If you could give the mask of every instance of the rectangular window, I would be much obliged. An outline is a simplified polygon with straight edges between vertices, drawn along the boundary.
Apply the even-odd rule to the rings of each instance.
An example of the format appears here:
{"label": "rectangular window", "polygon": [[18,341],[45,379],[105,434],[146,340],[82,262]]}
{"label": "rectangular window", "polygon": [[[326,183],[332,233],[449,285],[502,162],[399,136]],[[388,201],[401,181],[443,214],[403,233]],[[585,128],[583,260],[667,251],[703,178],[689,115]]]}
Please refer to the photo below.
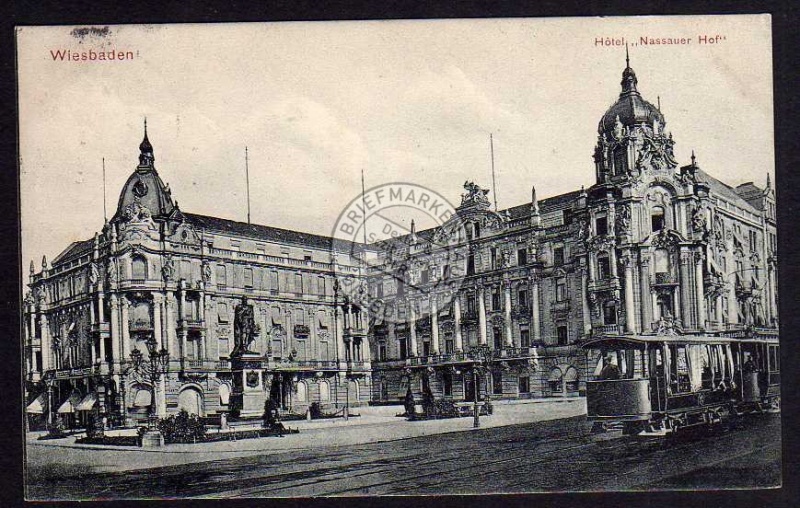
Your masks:
{"label": "rectangular window", "polygon": [[492,376],[493,394],[498,395],[503,394],[502,377],[502,371],[493,371]]}
{"label": "rectangular window", "polygon": [[305,261],[312,261],[312,252],[310,251],[304,251],[303,255]]}
{"label": "rectangular window", "polygon": [[221,323],[225,323],[229,322],[229,318],[228,307],[227,303],[222,302],[218,302],[217,306],[218,314],[218,321]]}
{"label": "rectangular window", "polygon": [[519,379],[519,393],[524,394],[530,393],[530,378],[527,376],[521,376]]}
{"label": "rectangular window", "polygon": [[611,274],[610,265],[610,261],[608,257],[599,257],[597,261],[598,265],[598,279],[602,280],[610,278]]}
{"label": "rectangular window", "polygon": [[520,308],[525,309],[528,307],[528,293],[527,289],[520,289],[519,292],[519,296],[518,300],[519,306]]}
{"label": "rectangular window", "polygon": [[608,231],[608,227],[607,218],[603,216],[604,217],[597,217],[595,223],[595,231],[596,235],[602,236],[603,235],[607,235]]}
{"label": "rectangular window", "polygon": [[502,349],[503,343],[502,330],[498,327],[493,327],[493,332],[494,350],[498,350]]}
{"label": "rectangular window", "polygon": [[452,372],[444,370],[443,373],[443,395],[447,397],[452,396]]}
{"label": "rectangular window", "polygon": [[568,341],[568,330],[567,326],[563,325],[557,327],[557,345],[567,345]]}
{"label": "rectangular window", "polygon": [[424,341],[423,344],[423,356],[430,356],[431,344],[429,341]]}
{"label": "rectangular window", "polygon": [[556,281],[556,300],[560,302],[567,300],[567,290],[566,279],[561,278]]}
{"label": "rectangular window", "polygon": [[757,236],[756,232],[751,230],[750,232],[749,230],[749,239],[750,249],[751,251],[755,251],[757,247]]}
{"label": "rectangular window", "polygon": [[279,289],[279,281],[278,272],[276,271],[270,271],[269,278],[269,289],[272,291],[277,293]]}
{"label": "rectangular window", "polygon": [[327,290],[326,285],[326,280],[324,276],[318,276],[317,281],[317,291],[320,296],[322,296],[326,295]]}
{"label": "rectangular window", "polygon": [[423,268],[421,272],[421,282],[422,284],[426,284],[428,283],[430,278],[429,269],[427,268]]}
{"label": "rectangular window", "polygon": [[386,361],[387,359],[387,347],[385,343],[381,342],[379,345],[379,360],[382,361]]}
{"label": "rectangular window", "polygon": [[474,316],[476,313],[476,296],[473,294],[468,294],[466,300],[466,308],[468,316]]}
{"label": "rectangular window", "polygon": [[519,266],[523,266],[527,264],[527,249],[525,248],[520,248],[517,252],[517,263]]}
{"label": "rectangular window", "polygon": [[384,290],[383,281],[378,280],[376,284],[376,297],[379,298],[383,298],[384,294]]}
{"label": "rectangular window", "polygon": [[243,271],[244,285],[245,288],[252,288],[253,286],[253,269],[249,267],[245,267]]}
{"label": "rectangular window", "polygon": [[530,347],[530,333],[528,329],[521,329],[520,332],[520,346],[523,347]]}
{"label": "rectangular window", "polygon": [[399,339],[399,349],[400,359],[404,359],[408,358],[408,351],[407,338],[403,337]]}
{"label": "rectangular window", "polygon": [[493,247],[490,250],[490,265],[492,270],[495,270],[497,267],[497,249]]}
{"label": "rectangular window", "polygon": [[302,294],[303,292],[303,279],[302,274],[295,274],[295,285],[294,292],[298,294]]}
{"label": "rectangular window", "polygon": [[226,266],[220,263],[217,267],[217,286],[227,286]]}
{"label": "rectangular window", "polygon": [[556,267],[564,264],[564,247],[554,247],[553,252],[553,263]]}
{"label": "rectangular window", "polygon": [[444,280],[448,280],[450,276],[450,266],[448,265],[444,265],[442,269],[442,279]]}
{"label": "rectangular window", "polygon": [[501,297],[500,293],[498,289],[494,289],[492,292],[492,310],[501,310]]}
{"label": "rectangular window", "polygon": [[448,354],[452,354],[454,351],[454,340],[451,338],[446,338],[445,343],[445,353]]}
{"label": "rectangular window", "polygon": [[239,243],[241,242],[232,241],[231,244],[231,250],[236,252],[240,251],[241,244]]}
{"label": "rectangular window", "polygon": [[467,265],[466,274],[469,275],[474,275],[475,273],[475,259],[474,254],[469,254],[467,260]]}

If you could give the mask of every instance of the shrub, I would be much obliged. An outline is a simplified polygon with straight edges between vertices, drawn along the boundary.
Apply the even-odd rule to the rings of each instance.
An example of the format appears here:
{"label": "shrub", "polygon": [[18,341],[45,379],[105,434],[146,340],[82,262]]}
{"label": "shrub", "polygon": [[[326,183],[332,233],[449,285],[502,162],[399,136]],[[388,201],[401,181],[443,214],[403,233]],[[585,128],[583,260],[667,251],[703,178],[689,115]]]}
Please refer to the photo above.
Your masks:
{"label": "shrub", "polygon": [[176,415],[172,415],[159,421],[157,425],[158,429],[164,437],[165,443],[190,443],[203,441],[206,434],[205,426],[198,415],[194,414],[189,414],[186,410],[182,410]]}

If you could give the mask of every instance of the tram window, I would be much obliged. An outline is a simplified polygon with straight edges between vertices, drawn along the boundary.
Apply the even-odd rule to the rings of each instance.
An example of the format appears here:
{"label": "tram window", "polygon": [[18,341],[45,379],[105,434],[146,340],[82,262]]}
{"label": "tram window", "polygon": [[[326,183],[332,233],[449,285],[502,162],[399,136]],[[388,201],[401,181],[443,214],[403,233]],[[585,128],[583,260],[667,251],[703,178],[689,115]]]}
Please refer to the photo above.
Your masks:
{"label": "tram window", "polygon": [[686,346],[670,346],[670,354],[672,357],[670,382],[675,393],[682,393],[689,392],[691,387],[689,379],[689,375]]}

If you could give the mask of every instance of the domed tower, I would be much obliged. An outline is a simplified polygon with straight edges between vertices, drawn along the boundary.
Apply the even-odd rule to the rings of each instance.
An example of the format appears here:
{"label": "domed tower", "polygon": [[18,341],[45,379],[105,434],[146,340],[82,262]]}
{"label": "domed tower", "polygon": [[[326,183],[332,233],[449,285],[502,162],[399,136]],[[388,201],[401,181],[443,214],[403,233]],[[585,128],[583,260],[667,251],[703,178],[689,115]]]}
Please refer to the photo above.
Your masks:
{"label": "domed tower", "polygon": [[677,164],[673,157],[673,143],[671,135],[666,135],[664,129],[666,122],[658,107],[643,99],[637,88],[638,81],[635,73],[631,66],[626,48],[626,67],[622,73],[621,92],[617,100],[602,117],[598,126],[598,140],[595,150],[596,177],[598,184],[618,182],[632,177],[637,178],[642,171],[673,171]]}
{"label": "domed tower", "polygon": [[139,165],[128,179],[122,189],[115,214],[111,221],[113,223],[128,221],[139,221],[151,218],[156,221],[165,220],[173,216],[176,211],[176,206],[173,201],[170,190],[160,178],[154,166],[154,157],[153,148],[147,136],[147,125],[145,119],[144,130],[144,137],[140,145]]}

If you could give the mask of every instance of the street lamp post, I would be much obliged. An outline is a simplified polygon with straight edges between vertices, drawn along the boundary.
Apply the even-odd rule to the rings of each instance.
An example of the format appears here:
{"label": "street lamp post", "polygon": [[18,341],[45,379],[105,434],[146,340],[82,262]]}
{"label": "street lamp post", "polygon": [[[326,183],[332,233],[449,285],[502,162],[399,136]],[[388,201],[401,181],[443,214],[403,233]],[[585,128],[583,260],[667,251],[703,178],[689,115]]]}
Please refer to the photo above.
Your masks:
{"label": "street lamp post", "polygon": [[151,398],[148,419],[148,427],[142,439],[142,447],[161,446],[165,443],[163,436],[157,427],[158,417],[156,413],[156,385],[169,369],[169,353],[165,348],[157,349],[157,344],[154,338],[150,337],[146,342],[149,357],[145,359],[143,353],[136,348],[131,353],[132,369],[141,376],[150,382]]}
{"label": "street lamp post", "polygon": [[[488,361],[490,360],[491,352],[488,345],[482,344],[472,348],[471,353],[473,357],[473,384],[474,388],[473,407],[473,428],[480,428],[479,414],[480,410],[478,398],[479,398],[479,371],[488,372]],[[488,397],[488,389],[485,397]],[[488,404],[488,400],[486,402]]]}

